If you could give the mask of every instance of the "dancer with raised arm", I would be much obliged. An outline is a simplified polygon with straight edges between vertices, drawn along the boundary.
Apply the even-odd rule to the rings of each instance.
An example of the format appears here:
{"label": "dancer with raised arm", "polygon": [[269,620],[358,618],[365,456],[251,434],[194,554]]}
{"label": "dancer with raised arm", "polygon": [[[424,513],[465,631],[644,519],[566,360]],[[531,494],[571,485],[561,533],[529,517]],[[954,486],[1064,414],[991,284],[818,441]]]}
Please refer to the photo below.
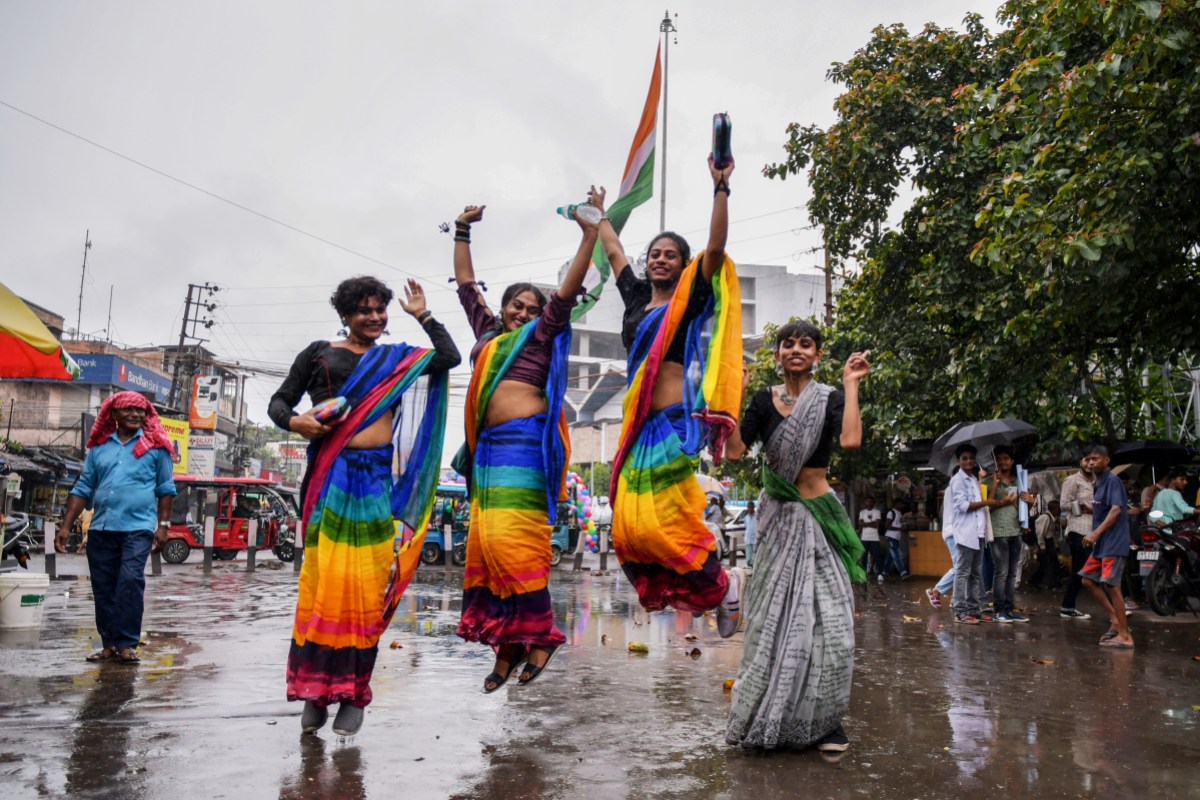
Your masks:
{"label": "dancer with raised arm", "polygon": [[[460,363],[460,354],[443,326],[428,312],[422,287],[409,279],[400,306],[422,326],[434,345],[433,350],[402,344],[378,344],[387,327],[392,290],[374,277],[358,277],[342,281],[330,299],[347,333],[343,340],[313,342],[298,355],[285,381],[270,400],[269,415],[278,426],[309,439],[309,465],[301,490],[305,550],[287,670],[287,699],[305,701],[300,725],[306,734],[324,726],[330,704],[340,703],[332,730],[346,736],[357,733],[372,697],[370,683],[380,638],[415,571],[433,502],[439,473],[448,391],[448,370]],[[404,425],[415,437],[402,448],[394,448],[401,420],[398,410],[403,397],[421,375],[429,375],[428,391],[416,425]],[[341,398],[348,408],[339,420],[325,417],[319,404]],[[394,556],[395,520],[403,521],[411,533]],[[301,415],[293,410],[306,391],[315,407]],[[399,452],[398,473],[393,462]]]}
{"label": "dancer with raised arm", "polygon": [[547,301],[541,290],[529,283],[512,284],[504,291],[498,316],[488,306],[475,277],[470,248],[470,226],[481,221],[486,206],[467,206],[455,223],[454,267],[459,297],[477,340],[471,354],[473,369],[465,410],[466,447],[454,467],[467,476],[471,506],[461,621],[456,632],[465,639],[489,645],[497,652],[493,670],[483,681],[482,692],[491,693],[502,687],[524,661],[518,684],[529,684],[541,674],[566,637],[555,625],[548,587],[551,553],[550,537],[559,499],[565,499],[568,440],[562,405],[566,389],[566,364],[570,346],[570,313],[577,301],[598,235],[596,226],[577,219],[583,237],[558,289]]}
{"label": "dancer with raised arm", "polygon": [[[709,157],[709,169],[715,191],[706,250],[692,258],[688,243],[675,232],[661,232],[649,243],[645,278],[636,277],[612,224],[601,220],[600,237],[625,305],[622,339],[628,351],[628,381],[619,446],[612,468],[613,542],[618,559],[647,611],[669,607],[698,614],[719,606],[718,625],[721,636],[732,636],[738,628],[741,570],[726,571],[720,566],[715,538],[704,522],[705,495],[694,477],[692,459],[706,443],[717,462],[740,411],[742,359],[740,297],[734,264],[725,254],[728,224],[729,181],[734,162],[718,170]],[[592,203],[603,208],[604,191],[592,191]],[[702,340],[701,331],[711,323],[711,336]]]}
{"label": "dancer with raised arm", "polygon": [[852,353],[843,369],[843,392],[815,381],[812,372],[822,354],[822,333],[809,322],[794,322],[778,329],[774,355],[783,372],[784,384],[756,392],[726,450],[729,458],[738,461],[755,442],[764,442],[764,491],[760,498],[756,562],[747,597],[745,643],[726,732],[727,742],[747,748],[803,748],[815,744],[822,751],[841,752],[850,745],[840,723],[849,706],[854,650],[852,582],[866,582],[860,560],[864,550],[845,511],[827,482],[826,474],[835,438],[843,449],[857,449],[863,440],[857,388],[870,369],[864,353]]}

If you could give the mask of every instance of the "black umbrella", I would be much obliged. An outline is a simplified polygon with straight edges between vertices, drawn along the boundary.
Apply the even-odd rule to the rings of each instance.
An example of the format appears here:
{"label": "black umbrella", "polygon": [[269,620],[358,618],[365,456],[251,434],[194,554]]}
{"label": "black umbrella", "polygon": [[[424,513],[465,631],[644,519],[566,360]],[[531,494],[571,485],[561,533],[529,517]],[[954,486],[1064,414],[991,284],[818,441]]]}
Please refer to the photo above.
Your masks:
{"label": "black umbrella", "polygon": [[1036,429],[1031,425],[1021,420],[1010,418],[995,419],[956,425],[941,435],[935,443],[931,453],[930,465],[947,475],[951,473],[955,460],[954,451],[961,444],[970,443],[980,450],[991,448],[1004,444],[1011,444],[1017,440],[1036,434]]}
{"label": "black umbrella", "polygon": [[1148,464],[1156,466],[1181,464],[1190,461],[1195,453],[1187,446],[1176,442],[1164,440],[1143,440],[1126,444],[1117,449],[1112,455],[1111,464],[1116,465],[1133,463]]}

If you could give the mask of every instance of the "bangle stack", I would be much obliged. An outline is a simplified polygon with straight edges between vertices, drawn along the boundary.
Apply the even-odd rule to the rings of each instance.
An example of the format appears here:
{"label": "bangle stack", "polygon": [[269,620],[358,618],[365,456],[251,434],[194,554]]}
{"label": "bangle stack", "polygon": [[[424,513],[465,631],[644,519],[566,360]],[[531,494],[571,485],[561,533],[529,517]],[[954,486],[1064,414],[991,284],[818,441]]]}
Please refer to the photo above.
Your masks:
{"label": "bangle stack", "polygon": [[470,244],[470,223],[455,220],[455,230],[454,241]]}
{"label": "bangle stack", "polygon": [[416,319],[419,324],[423,325],[432,318],[432,312],[428,309],[418,315]]}

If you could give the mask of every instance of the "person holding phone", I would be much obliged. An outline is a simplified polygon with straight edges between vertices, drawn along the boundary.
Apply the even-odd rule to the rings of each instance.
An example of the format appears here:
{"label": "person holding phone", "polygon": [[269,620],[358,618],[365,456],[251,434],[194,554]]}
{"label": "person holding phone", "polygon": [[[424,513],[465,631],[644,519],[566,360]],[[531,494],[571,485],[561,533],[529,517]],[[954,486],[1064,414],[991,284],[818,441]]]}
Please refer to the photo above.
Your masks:
{"label": "person holding phone", "polygon": [[[720,566],[717,539],[704,522],[705,495],[694,475],[691,460],[706,442],[717,463],[740,412],[742,359],[740,297],[735,267],[724,251],[728,232],[728,201],[734,161],[717,168],[710,154],[707,162],[714,193],[707,247],[694,257],[686,240],[675,232],[664,231],[653,237],[647,250],[645,277],[637,277],[610,222],[601,220],[599,232],[604,251],[616,274],[616,284],[625,306],[621,339],[628,351],[627,384],[620,438],[612,468],[613,544],[618,559],[648,612],[669,607],[698,614],[717,607],[720,636],[733,636],[740,624],[741,569],[726,571]],[[589,193],[590,203],[604,209],[604,189]],[[702,340],[701,329],[711,320],[712,336]]]}
{"label": "person holding phone", "polygon": [[489,645],[497,652],[494,666],[483,682],[482,691],[489,694],[499,689],[524,662],[518,683],[525,686],[540,676],[566,638],[555,625],[548,586],[550,569],[552,525],[557,521],[558,502],[566,499],[567,428],[563,404],[571,335],[570,322],[598,236],[597,225],[576,216],[581,233],[580,243],[559,287],[547,300],[539,288],[527,283],[512,284],[504,291],[498,315],[488,307],[474,273],[470,247],[470,226],[482,221],[485,205],[469,206],[457,217],[453,260],[459,298],[477,339],[471,354],[473,368],[465,410],[466,444],[454,467],[467,478],[471,505],[462,612],[457,634],[467,640]]}

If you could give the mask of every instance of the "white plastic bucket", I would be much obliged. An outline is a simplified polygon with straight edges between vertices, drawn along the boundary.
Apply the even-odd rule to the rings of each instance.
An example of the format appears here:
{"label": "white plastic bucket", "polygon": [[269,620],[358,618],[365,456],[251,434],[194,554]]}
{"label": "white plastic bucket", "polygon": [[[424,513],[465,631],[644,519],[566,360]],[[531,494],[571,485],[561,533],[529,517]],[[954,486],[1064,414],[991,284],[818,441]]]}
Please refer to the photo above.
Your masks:
{"label": "white plastic bucket", "polygon": [[49,574],[21,572],[0,573],[0,629],[20,629],[37,628],[41,624],[45,600],[49,584]]}

